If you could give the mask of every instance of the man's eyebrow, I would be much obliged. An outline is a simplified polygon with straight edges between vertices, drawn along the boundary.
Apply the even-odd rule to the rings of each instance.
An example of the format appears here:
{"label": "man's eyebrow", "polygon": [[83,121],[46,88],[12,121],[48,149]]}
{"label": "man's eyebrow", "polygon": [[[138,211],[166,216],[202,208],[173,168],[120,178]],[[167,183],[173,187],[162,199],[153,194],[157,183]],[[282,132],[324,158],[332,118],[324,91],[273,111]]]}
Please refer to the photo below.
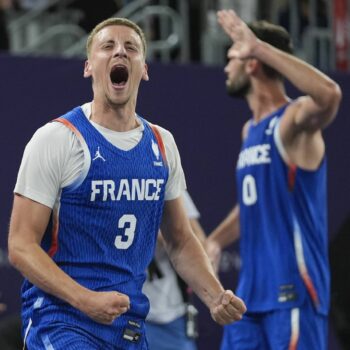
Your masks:
{"label": "man's eyebrow", "polygon": [[124,43],[127,44],[129,44],[137,46],[141,46],[140,45],[136,40],[128,40]]}
{"label": "man's eyebrow", "polygon": [[112,43],[116,42],[112,39],[107,39],[109,40],[104,40],[100,43],[102,44],[100,45],[108,43]]}

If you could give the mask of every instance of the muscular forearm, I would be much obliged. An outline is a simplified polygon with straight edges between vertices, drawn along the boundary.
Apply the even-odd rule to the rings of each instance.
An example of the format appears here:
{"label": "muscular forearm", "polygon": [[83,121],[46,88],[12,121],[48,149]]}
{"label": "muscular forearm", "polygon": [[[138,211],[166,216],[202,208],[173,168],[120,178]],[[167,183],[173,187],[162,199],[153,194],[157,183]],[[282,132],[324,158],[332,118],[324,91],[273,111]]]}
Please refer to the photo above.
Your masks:
{"label": "muscular forearm", "polygon": [[14,242],[10,242],[9,247],[9,258],[12,265],[16,268],[32,283],[44,291],[61,299],[72,305],[74,307],[81,309],[82,303],[85,295],[88,290],[76,282],[59,268],[47,254],[42,249],[38,244],[32,243],[22,247]]}
{"label": "muscular forearm", "polygon": [[303,93],[312,97],[317,104],[326,108],[333,104],[335,98],[340,92],[338,85],[332,80],[320,71],[303,61],[294,56],[277,49],[267,43],[259,40],[253,51],[253,56],[278,71]]}
{"label": "muscular forearm", "polygon": [[221,324],[226,324],[241,319],[242,315],[246,309],[243,302],[238,298],[229,290],[225,291],[216,277],[208,258],[199,240],[193,233],[189,222],[184,211],[181,201],[178,199],[166,202],[164,208],[162,226],[162,232],[165,239],[165,244],[170,258],[176,270],[185,281],[208,307],[214,320]]}
{"label": "muscular forearm", "polygon": [[178,273],[184,280],[194,291],[205,304],[210,308],[218,294],[222,292],[223,288],[217,279],[207,256],[199,241],[194,237],[190,237],[180,246],[169,250],[169,255],[174,267]]}
{"label": "muscular forearm", "polygon": [[118,317],[129,309],[130,305],[129,297],[116,291],[106,292],[100,291],[98,292],[85,288],[76,282],[55,264],[51,258],[36,244],[30,244],[23,248],[19,248],[11,241],[9,245],[10,258],[10,262],[30,281],[44,291],[61,299],[78,309],[95,321],[104,324],[110,324]]}

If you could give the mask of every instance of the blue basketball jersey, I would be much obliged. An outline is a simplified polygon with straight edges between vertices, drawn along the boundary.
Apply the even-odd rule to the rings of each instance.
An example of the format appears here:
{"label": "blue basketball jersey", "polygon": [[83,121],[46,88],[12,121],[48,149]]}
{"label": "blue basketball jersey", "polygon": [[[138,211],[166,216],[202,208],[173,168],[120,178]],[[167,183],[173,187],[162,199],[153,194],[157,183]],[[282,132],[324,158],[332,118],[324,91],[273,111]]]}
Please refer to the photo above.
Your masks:
{"label": "blue basketball jersey", "polygon": [[79,106],[57,120],[71,129],[76,135],[84,150],[85,164],[83,171],[75,182],[62,190],[59,207],[54,216],[54,235],[45,235],[42,245],[58,266],[80,284],[94,291],[117,291],[128,295],[130,299],[130,310],[122,316],[117,318],[111,326],[99,324],[61,300],[45,293],[26,281],[23,287],[23,318],[32,322],[66,322],[77,326],[109,342],[119,345],[122,340],[121,329],[128,323],[140,328],[149,310],[149,301],[141,291],[145,278],[145,272],[153,254],[163,209],[165,188],[168,177],[168,169],[164,155],[164,146],[159,139],[159,135],[148,122],[140,118],[144,126],[143,136],[138,144],[130,150],[124,151],[112,145],[95,129],[87,119]]}
{"label": "blue basketball jersey", "polygon": [[279,123],[286,106],[256,124],[251,120],[246,139],[243,143],[236,169],[240,214],[240,226],[241,234],[240,247],[242,263],[237,293],[245,302],[250,312],[260,312],[300,306],[308,293],[319,313],[327,314],[329,302],[329,276],[327,243],[326,184],[326,162],[324,158],[316,171],[307,171],[287,163],[282,159],[283,147],[279,138]]}

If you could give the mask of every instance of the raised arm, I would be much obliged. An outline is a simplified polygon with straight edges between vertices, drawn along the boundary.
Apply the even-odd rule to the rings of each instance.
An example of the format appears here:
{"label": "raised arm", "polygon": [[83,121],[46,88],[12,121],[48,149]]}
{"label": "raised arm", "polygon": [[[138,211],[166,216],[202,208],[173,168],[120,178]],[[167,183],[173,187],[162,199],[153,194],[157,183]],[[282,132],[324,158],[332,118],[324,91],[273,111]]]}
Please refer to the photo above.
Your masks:
{"label": "raised arm", "polygon": [[300,163],[308,168],[310,164],[303,159],[302,151],[315,155],[316,161],[323,157],[324,147],[320,132],[324,128],[335,118],[341,99],[341,91],[337,83],[309,64],[258,39],[246,24],[231,10],[218,11],[218,20],[223,29],[227,33],[234,43],[228,54],[229,56],[244,59],[255,59],[273,68],[288,80],[304,94],[288,107],[282,120],[280,128],[281,139],[288,153],[296,164]]}
{"label": "raised arm", "polygon": [[165,202],[163,218],[161,228],[169,256],[176,270],[185,281],[208,307],[214,320],[220,324],[227,324],[241,319],[242,315],[246,310],[243,302],[230,291],[224,289],[216,277],[209,260],[204,250],[199,241],[193,233],[180,198]]}
{"label": "raised arm", "polygon": [[23,196],[15,195],[10,225],[8,245],[10,263],[16,268],[32,283],[44,291],[57,297],[65,301],[86,314],[97,322],[108,324],[121,314],[127,311],[129,304],[129,298],[116,292],[95,292],[85,288],[62,271],[41,247],[40,244],[48,224],[52,210],[48,207]]}

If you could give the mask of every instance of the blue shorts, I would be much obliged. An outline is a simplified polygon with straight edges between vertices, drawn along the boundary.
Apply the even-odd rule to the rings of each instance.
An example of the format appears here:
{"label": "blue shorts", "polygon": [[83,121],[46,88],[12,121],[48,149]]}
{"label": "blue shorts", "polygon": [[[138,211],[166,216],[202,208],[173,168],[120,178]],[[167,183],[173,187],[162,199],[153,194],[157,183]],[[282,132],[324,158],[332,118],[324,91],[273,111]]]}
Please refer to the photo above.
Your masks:
{"label": "blue shorts", "polygon": [[83,350],[135,350],[149,350],[146,338],[143,334],[141,338],[137,343],[126,341],[118,345],[107,343],[96,336],[86,331],[79,327],[61,322],[55,322],[47,325],[39,324],[34,326],[29,325],[25,333],[25,349],[30,350]]}
{"label": "blue shorts", "polygon": [[165,324],[161,324],[149,322],[146,322],[146,334],[150,350],[196,350],[196,345],[194,340],[187,337],[186,332],[186,317],[184,316]]}
{"label": "blue shorts", "polygon": [[223,339],[221,345],[221,350],[308,350],[312,349],[323,350],[327,350],[328,332],[328,320],[326,316],[318,314],[311,303],[311,301],[307,301],[301,308],[289,309],[282,309],[264,313],[248,313],[244,315],[242,320],[227,326],[225,325]]}

